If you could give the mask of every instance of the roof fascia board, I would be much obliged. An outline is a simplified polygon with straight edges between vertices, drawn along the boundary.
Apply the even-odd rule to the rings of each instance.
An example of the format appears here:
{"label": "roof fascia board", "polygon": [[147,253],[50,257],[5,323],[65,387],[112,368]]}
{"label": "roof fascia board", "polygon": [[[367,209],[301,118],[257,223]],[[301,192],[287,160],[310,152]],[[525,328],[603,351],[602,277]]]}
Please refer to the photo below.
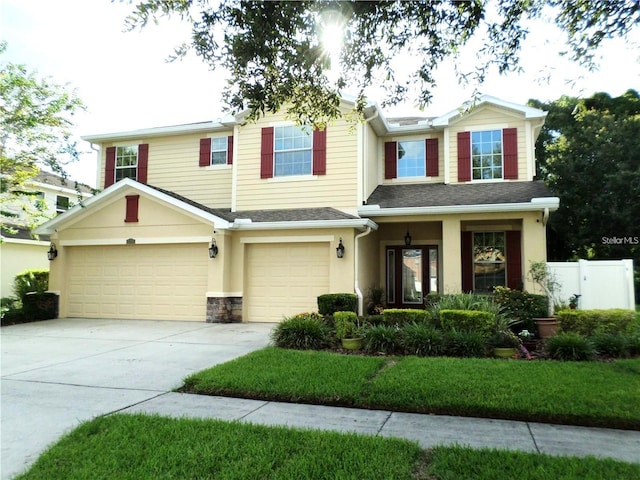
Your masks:
{"label": "roof fascia board", "polygon": [[547,209],[551,211],[557,210],[559,206],[559,197],[544,197],[542,198],[534,198],[529,202],[498,204],[456,205],[425,207],[410,207],[382,208],[378,205],[369,205],[360,207],[358,210],[359,215],[370,217],[381,217],[411,215],[436,215],[455,214],[478,213],[495,213],[521,211],[539,211]]}
{"label": "roof fascia board", "polygon": [[71,194],[79,194],[84,197],[89,197],[93,195],[88,192],[79,191],[71,188],[55,185],[48,183],[39,182],[30,182],[30,185],[34,187],[48,189],[53,191]]}
{"label": "roof fascia board", "polygon": [[217,216],[181,201],[173,197],[148,186],[127,178],[112,185],[98,194],[89,198],[81,204],[76,205],[64,213],[46,222],[35,229],[35,232],[39,234],[51,234],[55,232],[56,228],[67,223],[73,218],[93,205],[104,203],[118,194],[121,190],[129,188],[139,191],[149,196],[169,204],[206,222],[213,222],[217,229],[225,230],[230,227],[229,222]]}
{"label": "roof fascia board", "polygon": [[378,230],[378,224],[367,218],[362,219],[323,220],[293,221],[269,222],[253,222],[247,219],[237,219],[228,230],[272,230],[295,229],[310,229],[333,228],[357,228],[363,230],[369,227],[374,230]]}
{"label": "roof fascia board", "polygon": [[182,125],[149,128],[122,132],[81,136],[82,139],[91,143],[100,143],[102,142],[138,138],[146,138],[150,137],[177,134],[202,133],[217,130],[228,130],[231,124],[211,121],[198,123]]}
{"label": "roof fascia board", "polygon": [[[473,109],[477,109],[483,105],[488,104],[518,112],[523,115],[525,119],[545,118],[548,112],[536,108],[505,101],[498,98],[487,95],[483,95],[479,100],[477,104],[473,106]],[[470,107],[470,102],[467,102],[460,108],[451,111],[440,117],[433,119],[432,124],[435,127],[445,127],[450,125],[452,121],[461,115],[465,108]]]}

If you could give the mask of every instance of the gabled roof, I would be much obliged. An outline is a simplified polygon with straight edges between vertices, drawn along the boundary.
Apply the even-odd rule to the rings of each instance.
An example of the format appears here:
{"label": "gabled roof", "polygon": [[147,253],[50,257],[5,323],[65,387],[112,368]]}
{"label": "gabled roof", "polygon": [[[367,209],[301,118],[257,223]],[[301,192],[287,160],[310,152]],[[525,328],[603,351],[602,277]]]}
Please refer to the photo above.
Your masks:
{"label": "gabled roof", "polygon": [[542,181],[532,181],[530,182],[498,182],[451,184],[411,184],[379,185],[367,200],[367,205],[360,207],[359,214],[365,216],[376,216],[406,214],[434,214],[457,213],[480,211],[484,212],[501,211],[558,209],[559,199],[554,197]]}
{"label": "gabled roof", "polygon": [[92,195],[93,191],[89,186],[61,176],[45,171],[40,171],[35,177],[29,180],[29,183],[32,183],[36,185],[40,184],[63,190],[71,190],[87,195]]}
{"label": "gabled roof", "polygon": [[171,191],[145,184],[126,178],[109,187],[102,192],[38,227],[35,232],[39,234],[51,234],[73,220],[73,218],[90,208],[94,208],[107,202],[115,196],[122,195],[123,190],[132,188],[151,197],[170,204],[185,212],[200,218],[205,222],[211,222],[218,230],[259,230],[297,228],[320,228],[339,227],[364,229],[368,227],[376,229],[377,225],[370,220],[347,214],[332,208],[283,209],[275,210],[260,210],[233,212],[229,209],[220,209],[207,207],[199,203]]}
{"label": "gabled roof", "polygon": [[505,101],[489,95],[482,95],[478,100],[466,102],[460,109],[453,110],[442,116],[433,119],[431,123],[435,127],[443,127],[447,126],[467,112],[485,105],[493,105],[514,111],[523,115],[525,119],[542,119],[546,117],[547,112],[536,108]]}

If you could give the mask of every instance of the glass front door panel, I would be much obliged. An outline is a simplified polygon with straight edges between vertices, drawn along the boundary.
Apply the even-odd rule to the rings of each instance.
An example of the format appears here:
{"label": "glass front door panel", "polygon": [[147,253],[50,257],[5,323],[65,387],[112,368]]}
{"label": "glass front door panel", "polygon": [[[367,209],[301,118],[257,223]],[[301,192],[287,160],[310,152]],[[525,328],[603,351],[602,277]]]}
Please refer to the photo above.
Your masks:
{"label": "glass front door panel", "polygon": [[423,285],[422,287],[423,272],[422,249],[402,249],[402,279],[403,303],[408,304],[423,304]]}

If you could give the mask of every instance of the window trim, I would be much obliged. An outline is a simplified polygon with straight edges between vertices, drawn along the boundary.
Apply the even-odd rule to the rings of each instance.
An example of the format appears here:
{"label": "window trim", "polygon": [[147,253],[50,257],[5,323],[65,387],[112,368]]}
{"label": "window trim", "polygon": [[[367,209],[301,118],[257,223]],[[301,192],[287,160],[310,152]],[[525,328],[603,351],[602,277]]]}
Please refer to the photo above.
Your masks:
{"label": "window trim", "polygon": [[[314,141],[313,128],[306,125],[297,125],[286,124],[282,125],[275,125],[273,133],[273,178],[308,177],[312,176],[314,169],[314,163],[313,159],[314,155]],[[295,155],[297,153],[305,153],[309,152],[310,157],[308,167],[308,172],[297,174],[278,174],[278,155],[290,153]],[[291,128],[295,129],[293,139],[298,138],[300,133],[309,137],[309,146],[302,148],[294,148],[277,150],[276,146],[278,129],[284,129],[285,128]]]}
{"label": "window trim", "polygon": [[[470,162],[471,182],[483,182],[500,181],[504,180],[504,168],[505,164],[504,153],[504,129],[492,128],[487,128],[489,129],[475,130],[470,131]],[[474,178],[474,171],[478,171],[478,168],[474,166],[474,142],[473,140],[474,134],[482,134],[486,132],[499,132],[500,138],[500,177],[493,177],[493,173],[496,166],[488,167],[480,167],[481,174],[484,169],[490,169],[492,173],[492,178]],[[494,153],[488,154],[492,156],[497,155]],[[482,158],[482,152],[479,157]],[[480,144],[483,142],[477,142]]]}
{"label": "window trim", "polygon": [[[139,169],[139,160],[140,154],[139,149],[139,145],[135,144],[128,144],[126,145],[121,145],[115,146],[115,155],[114,178],[114,182],[117,182],[125,178],[131,178],[137,181],[138,177]],[[126,148],[130,148],[135,149],[135,165],[118,166],[118,157],[119,149],[123,149]],[[135,178],[129,177],[128,176],[118,179],[118,172],[127,169],[135,169]]]}

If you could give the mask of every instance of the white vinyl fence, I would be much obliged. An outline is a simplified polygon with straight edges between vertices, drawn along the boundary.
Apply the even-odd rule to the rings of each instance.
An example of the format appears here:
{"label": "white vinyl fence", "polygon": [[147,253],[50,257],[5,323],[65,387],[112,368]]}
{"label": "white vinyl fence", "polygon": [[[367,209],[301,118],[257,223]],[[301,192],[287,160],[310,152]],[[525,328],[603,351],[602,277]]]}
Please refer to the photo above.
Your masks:
{"label": "white vinyl fence", "polygon": [[635,299],[633,277],[633,260],[626,259],[624,260],[610,260],[594,261],[580,260],[576,262],[548,262],[548,266],[559,285],[554,294],[557,301],[568,305],[569,298],[575,294],[579,294],[578,309],[608,309],[612,308],[635,309]]}

